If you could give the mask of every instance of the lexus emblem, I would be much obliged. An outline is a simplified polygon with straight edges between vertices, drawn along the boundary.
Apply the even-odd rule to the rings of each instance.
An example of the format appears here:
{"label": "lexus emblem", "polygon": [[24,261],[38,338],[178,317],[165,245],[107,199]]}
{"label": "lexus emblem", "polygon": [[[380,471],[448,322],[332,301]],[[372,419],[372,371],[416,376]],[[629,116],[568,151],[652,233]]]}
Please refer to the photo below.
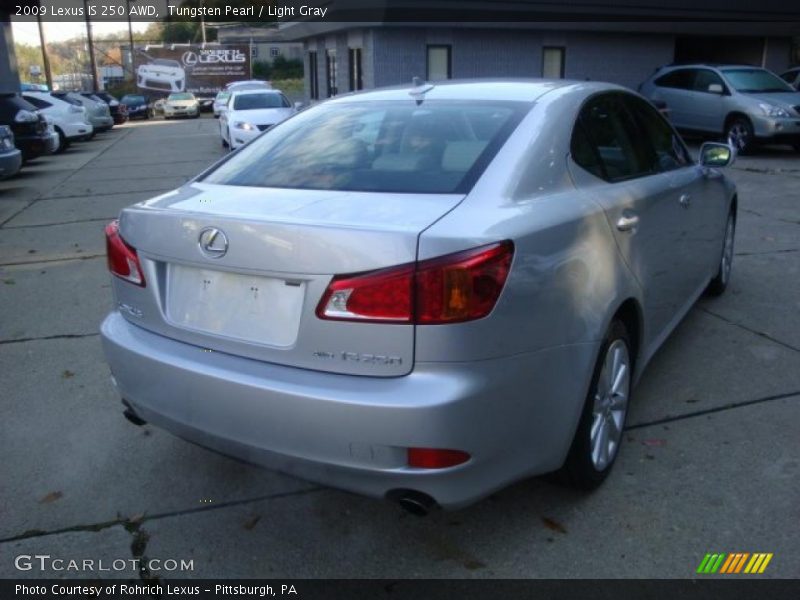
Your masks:
{"label": "lexus emblem", "polygon": [[226,234],[220,229],[213,227],[207,227],[200,232],[199,239],[199,247],[203,254],[210,258],[221,258],[227,253],[228,247],[228,240]]}

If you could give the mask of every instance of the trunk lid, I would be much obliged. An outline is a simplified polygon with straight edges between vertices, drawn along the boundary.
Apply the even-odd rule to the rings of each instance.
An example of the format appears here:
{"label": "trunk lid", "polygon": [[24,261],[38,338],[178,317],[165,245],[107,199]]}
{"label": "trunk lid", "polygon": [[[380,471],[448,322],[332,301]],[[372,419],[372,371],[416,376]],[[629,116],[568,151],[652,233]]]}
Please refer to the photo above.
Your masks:
{"label": "trunk lid", "polygon": [[456,194],[405,194],[239,187],[194,182],[175,191],[123,210],[119,227],[123,238],[138,251],[147,285],[143,288],[115,279],[116,300],[123,315],[136,324],[166,336],[212,350],[280,364],[341,373],[394,377],[408,373],[413,365],[413,325],[325,321],[316,317],[315,310],[333,275],[368,271],[416,261],[418,234],[458,204],[464,196]]}

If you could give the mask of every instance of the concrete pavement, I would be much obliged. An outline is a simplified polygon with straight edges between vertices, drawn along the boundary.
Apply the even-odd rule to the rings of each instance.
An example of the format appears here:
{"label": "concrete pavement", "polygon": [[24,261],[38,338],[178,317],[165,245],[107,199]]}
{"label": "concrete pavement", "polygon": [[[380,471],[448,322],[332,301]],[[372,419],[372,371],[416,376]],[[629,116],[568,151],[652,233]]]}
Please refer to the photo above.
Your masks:
{"label": "concrete pavement", "polygon": [[[222,155],[214,119],[133,123],[25,167],[22,177],[0,183],[0,442],[0,577],[41,576],[40,572],[15,570],[14,556],[39,553],[68,558],[193,560],[193,570],[165,575],[204,577],[691,577],[705,552],[774,552],[766,577],[800,577],[800,552],[796,524],[800,518],[800,444],[796,441],[800,408],[800,156],[778,147],[739,160],[730,172],[740,188],[740,213],[733,279],[725,297],[701,300],[657,355],[637,388],[622,453],[610,479],[595,493],[585,496],[537,479],[519,483],[470,508],[418,519],[389,504],[321,487],[221,457],[151,427],[136,428],[124,420],[99,346],[98,325],[111,303],[104,255],[103,226],[124,206],[176,187]],[[137,576],[125,570],[103,576]]]}

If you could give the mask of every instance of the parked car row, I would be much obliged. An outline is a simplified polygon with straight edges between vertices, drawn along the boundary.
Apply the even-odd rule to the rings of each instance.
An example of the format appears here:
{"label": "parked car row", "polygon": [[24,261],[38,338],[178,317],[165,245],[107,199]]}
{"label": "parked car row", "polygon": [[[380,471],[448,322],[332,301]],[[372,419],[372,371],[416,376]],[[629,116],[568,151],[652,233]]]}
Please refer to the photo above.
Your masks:
{"label": "parked car row", "polygon": [[12,176],[18,172],[25,161],[44,155],[63,151],[73,142],[89,140],[98,132],[108,131],[117,123],[125,122],[128,118],[126,109],[112,96],[104,92],[75,92],[49,91],[46,86],[38,84],[23,84],[21,92],[0,94],[0,180]]}
{"label": "parked car row", "polygon": [[682,133],[709,136],[720,136],[739,152],[746,152],[759,143],[783,143],[792,145],[796,151],[800,152],[800,74],[800,68],[795,68],[779,76],[763,68],[744,65],[702,64],[667,65],[656,70],[650,78],[639,86],[639,91],[653,103],[665,105],[671,121]]}

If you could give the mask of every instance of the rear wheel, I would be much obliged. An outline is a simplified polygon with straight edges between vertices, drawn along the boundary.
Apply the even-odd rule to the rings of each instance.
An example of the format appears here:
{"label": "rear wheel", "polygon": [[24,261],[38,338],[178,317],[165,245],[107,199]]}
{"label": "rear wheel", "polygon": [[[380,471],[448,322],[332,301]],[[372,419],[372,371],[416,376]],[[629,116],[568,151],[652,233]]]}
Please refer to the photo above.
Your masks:
{"label": "rear wheel", "polygon": [[590,388],[573,442],[562,470],[563,478],[567,484],[580,489],[591,490],[600,485],[609,474],[618,453],[629,405],[633,368],[630,339],[626,327],[621,320],[615,319],[610,325],[595,367]]}
{"label": "rear wheel", "polygon": [[56,148],[54,153],[61,153],[67,148],[68,144],[66,137],[63,131],[59,127],[55,127],[55,131],[58,137],[58,144]]}
{"label": "rear wheel", "polygon": [[748,119],[744,117],[734,117],[728,123],[725,133],[725,138],[728,144],[732,146],[738,153],[745,153],[752,148],[754,141],[754,133],[752,125]]}
{"label": "rear wheel", "polygon": [[706,290],[709,295],[714,296],[722,295],[726,289],[729,282],[734,254],[735,224],[735,218],[732,210],[727,219],[723,247],[717,274],[711,281]]}

